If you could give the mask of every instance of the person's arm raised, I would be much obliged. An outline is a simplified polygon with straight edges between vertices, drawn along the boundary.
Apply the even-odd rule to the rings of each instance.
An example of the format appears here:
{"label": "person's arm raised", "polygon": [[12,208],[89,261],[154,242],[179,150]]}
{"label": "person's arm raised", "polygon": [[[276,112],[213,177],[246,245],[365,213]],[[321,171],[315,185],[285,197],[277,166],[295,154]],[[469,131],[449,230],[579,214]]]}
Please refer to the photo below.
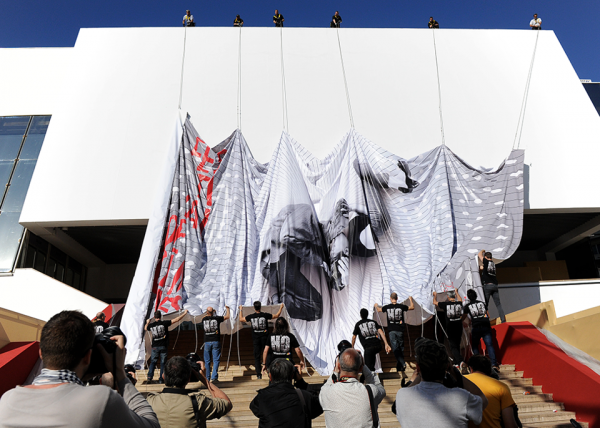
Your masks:
{"label": "person's arm raised", "polygon": [[278,318],[281,314],[284,307],[284,303],[282,303],[281,302],[280,307],[277,313],[273,315],[272,319],[274,319]]}
{"label": "person's arm raised", "polygon": [[439,309],[439,307],[437,299],[437,294],[434,290],[433,295],[433,303],[436,308]]}
{"label": "person's arm raised", "polygon": [[240,321],[246,323],[247,321],[245,317],[243,316],[242,315],[242,305],[240,305],[239,308],[238,316]]}
{"label": "person's arm raised", "polygon": [[227,306],[225,306],[226,310],[226,313],[224,317],[224,320],[226,320],[230,318],[230,308]]}
{"label": "person's arm raised", "polygon": [[173,325],[174,324],[178,322],[184,318],[187,315],[188,311],[189,310],[184,310],[184,312],[177,317],[172,320]]}
{"label": "person's arm raised", "polygon": [[382,308],[377,304],[379,303],[375,303],[374,305],[374,309],[375,308],[377,312],[382,312]]}
{"label": "person's arm raised", "polygon": [[412,296],[409,296],[409,300],[410,304],[409,305],[408,310],[414,310],[415,308],[415,304],[413,299]]}

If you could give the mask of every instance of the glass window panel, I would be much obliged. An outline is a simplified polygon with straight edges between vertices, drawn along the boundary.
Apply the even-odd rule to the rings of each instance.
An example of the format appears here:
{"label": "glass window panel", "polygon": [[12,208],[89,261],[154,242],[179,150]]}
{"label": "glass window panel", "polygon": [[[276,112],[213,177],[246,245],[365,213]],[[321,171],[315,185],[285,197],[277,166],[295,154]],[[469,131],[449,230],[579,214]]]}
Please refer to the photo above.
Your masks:
{"label": "glass window panel", "polygon": [[45,254],[38,251],[36,253],[34,268],[36,270],[43,273],[45,268],[46,258]]}
{"label": "glass window panel", "polygon": [[63,280],[64,270],[64,266],[60,264],[56,264],[55,273],[54,278],[62,282]]}
{"label": "glass window panel", "polygon": [[56,262],[51,259],[50,258],[45,274],[51,277],[54,277],[54,274],[56,270]]}
{"label": "glass window panel", "polygon": [[19,159],[32,159],[36,160],[38,157],[46,134],[28,134],[23,147],[19,156]]}
{"label": "glass window panel", "polygon": [[72,286],[75,288],[79,289],[80,287],[80,278],[81,278],[80,274],[76,273],[75,272]]}
{"label": "glass window panel", "polygon": [[8,182],[14,163],[13,161],[0,161],[0,202],[3,197],[6,190],[6,186]]}
{"label": "glass window panel", "polygon": [[24,268],[32,268],[34,267],[36,251],[35,248],[30,245],[29,245],[27,249],[27,253]]}
{"label": "glass window panel", "polygon": [[23,235],[24,228],[18,224],[20,213],[2,212],[0,215],[0,243],[3,243],[0,246],[0,272],[9,272],[12,270],[21,240]]}
{"label": "glass window panel", "polygon": [[45,135],[50,122],[51,116],[34,116],[29,129],[28,135],[37,134],[43,134]]}
{"label": "glass window panel", "polygon": [[1,210],[3,212],[7,211],[12,212],[20,212],[22,208],[36,163],[36,160],[25,160],[18,162],[9,187],[7,193],[6,197],[2,205]]}
{"label": "glass window panel", "polygon": [[71,286],[73,285],[73,270],[70,268],[68,268],[66,272],[65,283]]}
{"label": "glass window panel", "polygon": [[0,160],[12,160],[16,159],[22,140],[23,135],[24,135],[31,116],[15,116],[13,117],[0,117]]}

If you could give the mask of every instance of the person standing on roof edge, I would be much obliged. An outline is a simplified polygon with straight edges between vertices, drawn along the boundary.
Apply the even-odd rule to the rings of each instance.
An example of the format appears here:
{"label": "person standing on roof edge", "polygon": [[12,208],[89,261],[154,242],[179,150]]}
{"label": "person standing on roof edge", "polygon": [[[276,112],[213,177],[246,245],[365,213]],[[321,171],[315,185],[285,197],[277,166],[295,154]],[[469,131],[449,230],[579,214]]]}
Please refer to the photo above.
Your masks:
{"label": "person standing on roof edge", "polygon": [[243,19],[241,18],[239,14],[238,14],[234,20],[233,25],[235,27],[242,27],[244,23]]}
{"label": "person standing on roof edge", "polygon": [[439,28],[439,23],[431,17],[428,23],[428,28]]}
{"label": "person standing on roof edge", "polygon": [[[206,315],[202,319],[204,331],[204,353],[205,367],[207,376],[206,377],[209,382],[213,382],[218,381],[218,369],[221,357],[220,326],[221,323],[230,318],[230,308],[226,306],[226,314],[223,316],[216,315],[216,310],[208,306]],[[210,368],[211,358],[213,363],[212,374]]]}
{"label": "person standing on roof edge", "polygon": [[281,303],[279,310],[276,314],[261,312],[261,308],[262,306],[260,301],[255,301],[254,304],[255,313],[247,316],[246,317],[242,316],[242,306],[239,307],[239,320],[244,323],[250,322],[252,328],[253,348],[255,360],[255,367],[257,379],[262,379],[262,369],[261,369],[263,353],[268,341],[269,336],[268,331],[268,320],[279,318],[285,304]]}
{"label": "person standing on roof edge", "polygon": [[277,10],[276,9],[273,18],[273,23],[274,23],[276,27],[283,27],[284,18],[283,15],[279,14],[279,11]]}
{"label": "person standing on roof edge", "polygon": [[390,296],[391,304],[381,307],[375,302],[375,306],[376,311],[386,313],[388,324],[388,334],[389,332],[391,346],[397,361],[397,365],[396,367],[398,372],[405,372],[404,347],[404,342],[403,337],[405,330],[405,319],[404,321],[405,311],[414,310],[414,302],[412,296],[409,296],[410,305],[409,306],[397,303],[398,297],[397,293],[393,292]]}
{"label": "person standing on roof edge", "polygon": [[532,30],[541,30],[542,28],[541,26],[542,22],[541,18],[538,18],[538,15],[534,13],[533,18],[530,22],[530,26]]}
{"label": "person standing on roof edge", "polygon": [[482,264],[481,271],[481,280],[483,287],[485,298],[485,303],[486,307],[489,307],[489,303],[490,297],[492,297],[496,306],[497,310],[502,322],[506,322],[506,319],[504,311],[502,307],[499,295],[498,282],[496,276],[496,271],[495,264],[492,259],[492,253],[481,250],[478,254],[479,259]]}
{"label": "person standing on roof edge", "polygon": [[183,20],[183,26],[186,27],[191,27],[195,26],[195,23],[193,15],[192,16],[190,10],[186,10],[186,15],[184,15]]}
{"label": "person standing on roof edge", "polygon": [[336,11],[332,18],[330,25],[331,28],[340,28],[340,23],[341,25],[342,20],[341,16],[340,16],[338,11]]}

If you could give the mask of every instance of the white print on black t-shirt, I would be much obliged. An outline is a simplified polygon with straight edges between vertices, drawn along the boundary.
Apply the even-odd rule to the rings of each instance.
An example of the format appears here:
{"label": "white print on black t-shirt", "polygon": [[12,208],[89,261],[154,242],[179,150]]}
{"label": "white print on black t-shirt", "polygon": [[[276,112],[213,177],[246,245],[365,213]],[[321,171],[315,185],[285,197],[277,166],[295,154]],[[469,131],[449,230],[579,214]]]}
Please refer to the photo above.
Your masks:
{"label": "white print on black t-shirt", "polygon": [[463,314],[463,308],[461,304],[453,304],[447,306],[447,316],[449,320],[454,321],[460,320]]}
{"label": "white print on black t-shirt", "polygon": [[165,338],[166,334],[165,326],[163,325],[157,325],[150,328],[153,340],[160,340]]}
{"label": "white print on black t-shirt", "polygon": [[386,311],[387,313],[388,323],[401,324],[403,323],[403,310],[400,308],[390,308]]}
{"label": "white print on black t-shirt", "polygon": [[359,326],[361,334],[365,339],[370,339],[377,336],[377,329],[376,325],[374,321],[370,321],[360,324],[360,326]]}
{"label": "white print on black t-shirt", "polygon": [[256,318],[252,318],[251,320],[252,328],[253,330],[258,332],[267,330],[267,322],[266,318],[262,317],[258,317]]}
{"label": "white print on black t-shirt", "polygon": [[290,337],[283,335],[275,335],[271,337],[271,348],[274,354],[286,354],[290,353]]}
{"label": "white print on black t-shirt", "polygon": [[95,328],[96,334],[101,334],[103,332],[104,328],[102,325],[96,325]]}
{"label": "white print on black t-shirt", "polygon": [[210,320],[204,320],[203,322],[204,330],[206,334],[218,334],[218,328],[219,324],[217,320],[212,319]]}
{"label": "white print on black t-shirt", "polygon": [[487,266],[487,274],[495,277],[496,275],[495,263],[492,261],[488,261]]}
{"label": "white print on black t-shirt", "polygon": [[486,312],[485,304],[482,302],[477,302],[468,305],[471,316],[473,318],[479,319],[480,318],[486,318],[487,315]]}

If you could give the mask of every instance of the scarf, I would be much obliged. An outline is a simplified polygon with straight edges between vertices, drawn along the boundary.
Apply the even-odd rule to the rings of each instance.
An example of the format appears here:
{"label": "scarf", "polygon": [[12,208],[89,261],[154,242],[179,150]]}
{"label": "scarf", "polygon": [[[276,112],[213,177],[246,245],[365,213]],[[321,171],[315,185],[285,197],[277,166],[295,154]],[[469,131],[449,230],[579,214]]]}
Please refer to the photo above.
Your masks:
{"label": "scarf", "polygon": [[41,373],[33,380],[33,385],[50,385],[64,383],[74,383],[79,385],[84,386],[83,382],[79,379],[76,373],[72,371],[64,369],[58,370],[42,369]]}

